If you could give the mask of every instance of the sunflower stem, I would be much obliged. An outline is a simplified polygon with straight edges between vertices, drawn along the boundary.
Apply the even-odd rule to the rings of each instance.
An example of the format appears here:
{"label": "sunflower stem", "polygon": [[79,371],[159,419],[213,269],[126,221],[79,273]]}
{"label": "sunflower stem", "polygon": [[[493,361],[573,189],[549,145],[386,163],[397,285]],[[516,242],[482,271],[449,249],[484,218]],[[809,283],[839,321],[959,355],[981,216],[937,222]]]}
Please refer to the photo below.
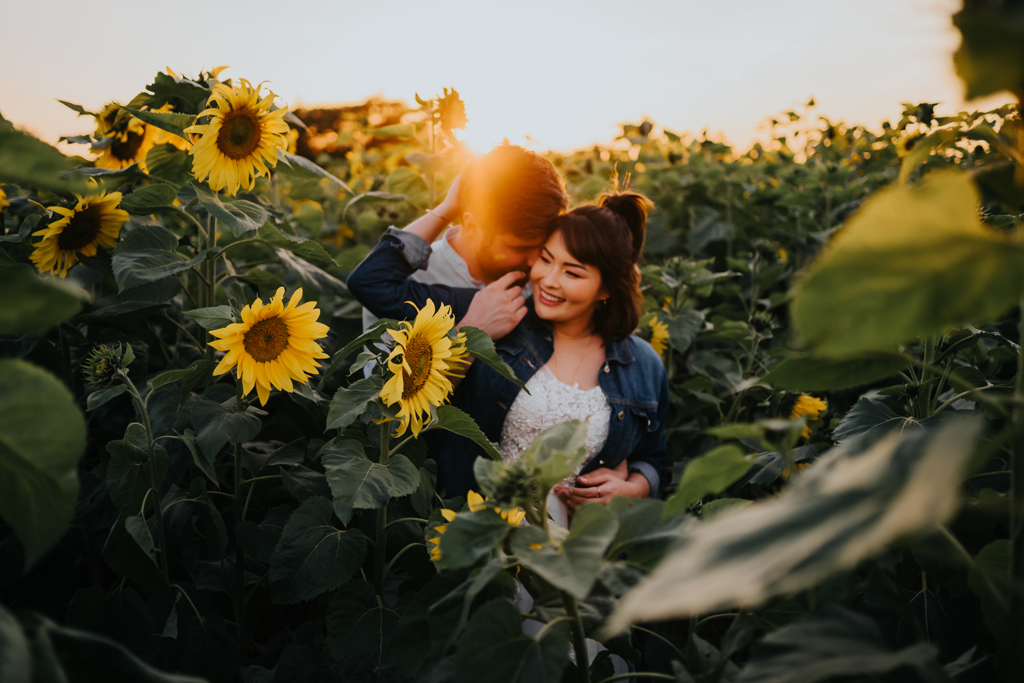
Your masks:
{"label": "sunflower stem", "polygon": [[120,374],[137,405],[142,418],[147,437],[147,452],[149,464],[151,482],[151,488],[155,494],[154,499],[154,505],[159,547],[159,565],[164,578],[169,581],[169,573],[167,553],[167,548],[163,523],[163,512],[161,508],[157,480],[157,472],[154,448],[155,444],[150,420],[148,414],[147,402],[142,399],[140,394],[126,372],[121,369]]}
{"label": "sunflower stem", "polygon": [[[374,553],[374,584],[377,595],[382,597],[385,572],[386,539],[387,519],[387,502],[377,511],[376,520],[376,531]],[[388,424],[380,425],[380,452],[379,459],[381,465],[386,465],[390,455],[389,445],[390,441],[390,429]]]}
{"label": "sunflower stem", "polygon": [[[242,462],[242,451],[241,444],[236,442],[234,446],[234,469],[235,481],[233,501],[233,508],[236,533],[235,566],[235,593],[234,597],[236,618],[238,626],[240,660],[244,665],[246,650],[245,640],[246,628],[245,619],[244,550],[238,541],[237,530],[244,518],[244,502],[242,494],[243,483]],[[242,394],[243,390],[241,380],[239,376],[236,380],[236,405],[239,412],[245,411]]]}
{"label": "sunflower stem", "polygon": [[579,683],[590,683],[589,658],[584,631],[576,599],[565,591],[560,591],[564,607],[572,622],[573,646],[575,655]]}
{"label": "sunflower stem", "polygon": [[[206,308],[216,306],[216,259],[208,259],[200,266],[206,271],[206,275],[203,279],[206,286],[204,290],[204,299]],[[217,220],[214,216],[209,216],[207,223],[207,231],[205,248],[213,248],[216,244]],[[214,350],[208,343],[213,340],[210,332],[206,331],[205,335],[206,343],[205,352],[207,360],[212,360]]]}
{"label": "sunflower stem", "polygon": [[[1024,298],[1020,302],[1018,365],[1015,383],[1012,422],[1014,434],[1011,461],[1011,547],[1010,551],[1011,581],[1014,586],[1020,586],[1024,581]],[[1024,592],[1015,589],[1010,596],[1010,610],[1009,614],[1010,638],[1008,645],[1011,651],[1018,651],[1024,644]],[[1017,656],[1014,662],[1015,674],[1024,674],[1024,663]]]}

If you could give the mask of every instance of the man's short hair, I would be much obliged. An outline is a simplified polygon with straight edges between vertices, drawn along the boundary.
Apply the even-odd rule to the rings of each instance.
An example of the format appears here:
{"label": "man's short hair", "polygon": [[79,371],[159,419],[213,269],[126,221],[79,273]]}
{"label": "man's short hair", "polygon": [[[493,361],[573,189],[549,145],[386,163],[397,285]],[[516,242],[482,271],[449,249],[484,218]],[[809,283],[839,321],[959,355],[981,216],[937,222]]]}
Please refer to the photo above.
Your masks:
{"label": "man's short hair", "polygon": [[487,154],[472,161],[463,171],[459,191],[459,201],[463,211],[469,211],[485,229],[497,233],[511,233],[523,239],[545,238],[550,234],[552,220],[564,212],[569,203],[562,180],[552,163],[544,157],[518,146],[505,143],[494,148]]}

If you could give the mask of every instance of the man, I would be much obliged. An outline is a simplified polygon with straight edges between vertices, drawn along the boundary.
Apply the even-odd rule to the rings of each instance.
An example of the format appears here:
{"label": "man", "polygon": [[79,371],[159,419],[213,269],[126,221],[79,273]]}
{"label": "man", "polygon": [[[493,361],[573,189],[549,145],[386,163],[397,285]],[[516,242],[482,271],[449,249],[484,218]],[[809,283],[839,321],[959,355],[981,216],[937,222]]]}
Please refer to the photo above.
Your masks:
{"label": "man", "polygon": [[[568,201],[560,177],[550,161],[518,146],[504,144],[470,163],[452,186],[446,198],[439,206],[402,229],[388,228],[381,242],[394,240],[406,262],[416,270],[408,279],[428,285],[440,285],[452,298],[444,301],[456,310],[468,311],[459,324],[494,330],[496,326],[509,332],[526,313],[518,281],[525,279],[548,236],[550,222],[567,208]],[[389,297],[386,292],[361,292],[356,268],[350,281],[351,293],[365,305],[363,321],[365,330],[380,317],[410,319],[415,313],[402,296]],[[447,231],[442,239],[435,241],[444,229],[457,218],[461,224]],[[469,302],[474,290],[484,290]]]}

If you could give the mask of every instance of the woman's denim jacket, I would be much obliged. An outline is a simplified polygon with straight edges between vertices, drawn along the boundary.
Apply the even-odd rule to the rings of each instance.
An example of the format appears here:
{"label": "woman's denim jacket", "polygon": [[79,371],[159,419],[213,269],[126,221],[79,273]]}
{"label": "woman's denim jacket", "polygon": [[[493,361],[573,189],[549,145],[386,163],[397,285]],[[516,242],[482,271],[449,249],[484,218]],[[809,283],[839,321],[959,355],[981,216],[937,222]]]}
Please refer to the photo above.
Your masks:
{"label": "woman's denim jacket", "polygon": [[[647,342],[633,335],[624,340],[607,344],[606,359],[599,372],[598,382],[610,405],[609,433],[603,448],[583,466],[582,474],[602,467],[613,468],[628,459],[630,471],[640,472],[650,483],[651,498],[657,496],[666,467],[667,453],[664,427],[669,405],[667,373],[659,356]],[[348,288],[377,317],[410,318],[413,310],[403,302],[409,301],[422,308],[428,297],[452,306],[456,320],[463,318],[476,291],[419,283],[407,278],[429,258],[429,247],[423,239],[391,229],[349,277]],[[485,364],[476,361],[452,397],[453,404],[470,414],[490,441],[499,442],[504,420],[520,389]],[[533,313],[531,299],[527,316],[510,334],[494,343],[498,353],[524,384],[548,362],[553,353],[553,335],[547,324]],[[481,449],[469,440],[448,432],[431,432],[431,450],[438,465],[438,484],[451,495],[462,495],[476,485],[472,470],[476,457],[484,455]]]}

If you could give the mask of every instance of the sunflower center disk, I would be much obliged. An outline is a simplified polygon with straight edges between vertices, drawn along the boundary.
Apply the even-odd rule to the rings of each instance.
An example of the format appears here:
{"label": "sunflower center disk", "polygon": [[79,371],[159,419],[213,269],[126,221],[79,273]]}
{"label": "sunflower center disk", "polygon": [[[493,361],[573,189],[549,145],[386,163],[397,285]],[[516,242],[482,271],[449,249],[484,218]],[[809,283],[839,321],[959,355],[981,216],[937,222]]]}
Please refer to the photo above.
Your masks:
{"label": "sunflower center disk", "polygon": [[93,242],[100,231],[101,225],[100,209],[96,206],[89,206],[84,209],[75,213],[70,219],[68,224],[57,238],[57,245],[59,249],[66,251],[74,251],[79,250]]}
{"label": "sunflower center disk", "polygon": [[236,110],[228,113],[223,120],[217,139],[217,146],[222,153],[232,159],[242,159],[251,155],[258,148],[261,138],[261,128],[259,120],[254,113],[246,110]]}
{"label": "sunflower center disk", "polygon": [[414,336],[407,344],[405,350],[405,361],[414,372],[410,373],[403,369],[403,399],[407,399],[416,394],[425,384],[429,376],[433,358],[433,350],[429,342],[420,336]]}
{"label": "sunflower center disk", "polygon": [[110,147],[110,152],[113,157],[121,161],[134,161],[142,145],[145,135],[137,133],[128,130],[125,135],[125,140],[112,143]]}
{"label": "sunflower center disk", "polygon": [[255,324],[244,334],[243,345],[245,350],[256,362],[270,362],[277,358],[288,346],[289,337],[287,327],[281,319],[275,317],[266,319]]}

